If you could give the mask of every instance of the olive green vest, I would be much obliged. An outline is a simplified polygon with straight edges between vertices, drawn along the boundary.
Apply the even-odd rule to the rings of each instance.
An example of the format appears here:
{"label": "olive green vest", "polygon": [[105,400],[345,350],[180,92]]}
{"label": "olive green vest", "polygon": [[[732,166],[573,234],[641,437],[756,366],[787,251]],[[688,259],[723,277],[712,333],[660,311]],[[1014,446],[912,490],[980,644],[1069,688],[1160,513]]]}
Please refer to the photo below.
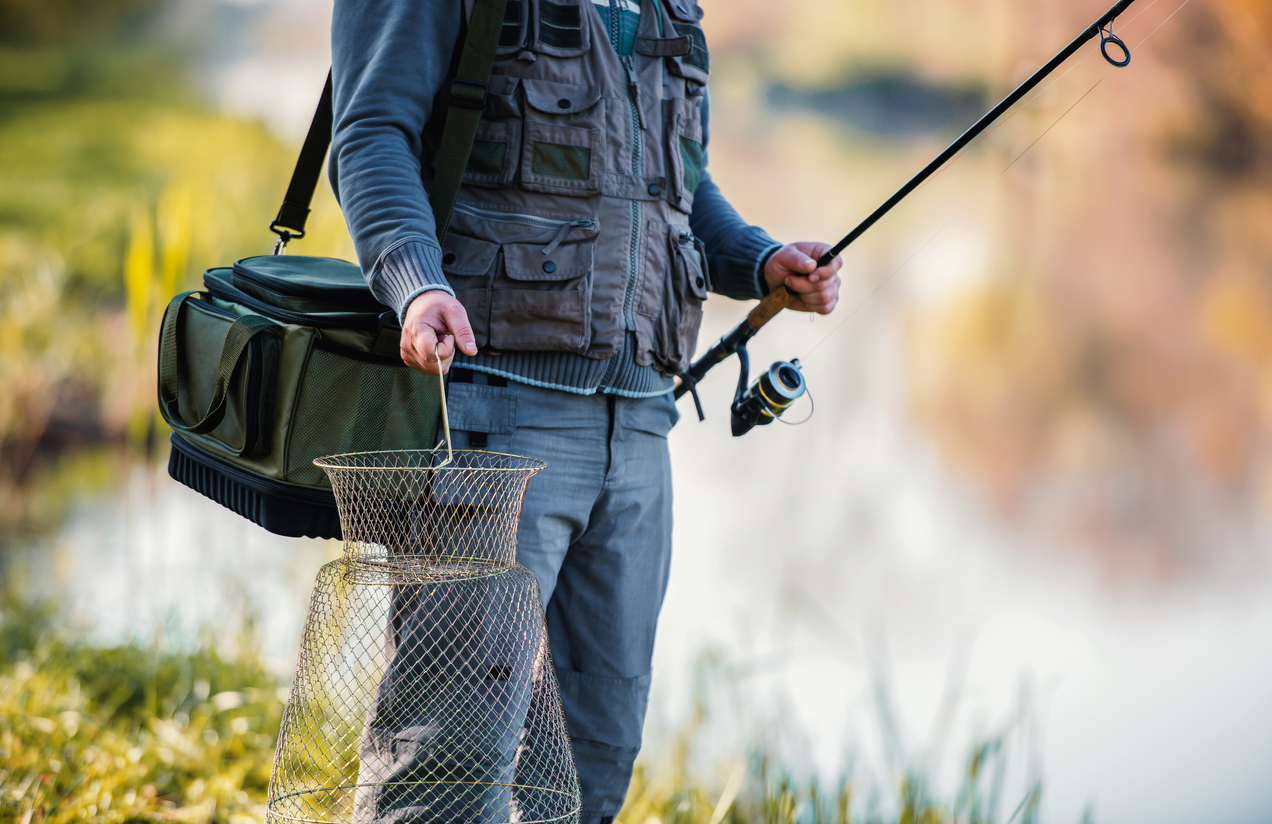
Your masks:
{"label": "olive green vest", "polygon": [[700,106],[708,72],[708,55],[695,0],[644,0],[634,55],[617,55],[590,0],[509,0],[484,112],[443,249],[443,268],[485,351],[562,351],[599,359],[617,354],[627,329],[636,333],[636,362],[673,375],[685,368],[693,352],[709,284],[703,248],[687,226],[695,192],[703,172],[703,141]]}

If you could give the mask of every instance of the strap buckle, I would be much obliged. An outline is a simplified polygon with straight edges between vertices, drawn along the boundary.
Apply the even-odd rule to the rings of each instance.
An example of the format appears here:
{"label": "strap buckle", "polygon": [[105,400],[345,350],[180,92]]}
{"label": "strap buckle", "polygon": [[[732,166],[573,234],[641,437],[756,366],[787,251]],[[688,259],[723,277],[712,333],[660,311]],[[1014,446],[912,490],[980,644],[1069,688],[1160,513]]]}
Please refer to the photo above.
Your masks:
{"label": "strap buckle", "polygon": [[450,104],[461,108],[477,110],[483,110],[488,92],[488,83],[460,78],[456,78],[452,81],[450,89]]}
{"label": "strap buckle", "polygon": [[278,219],[270,222],[269,230],[278,236],[272,254],[277,255],[286,254],[286,248],[288,243],[294,239],[300,239],[304,237],[306,233],[304,229],[297,231],[291,230],[287,228],[283,228]]}

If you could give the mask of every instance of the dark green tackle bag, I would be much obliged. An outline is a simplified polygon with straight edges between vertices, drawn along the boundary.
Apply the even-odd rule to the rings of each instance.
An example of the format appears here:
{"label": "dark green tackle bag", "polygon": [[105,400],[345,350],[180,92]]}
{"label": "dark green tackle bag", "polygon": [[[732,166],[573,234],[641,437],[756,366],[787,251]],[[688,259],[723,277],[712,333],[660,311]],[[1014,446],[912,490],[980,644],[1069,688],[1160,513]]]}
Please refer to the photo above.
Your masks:
{"label": "dark green tackle bag", "polygon": [[312,464],[316,457],[339,453],[434,446],[440,409],[439,380],[407,368],[399,354],[400,328],[393,314],[373,299],[357,265],[334,259],[281,255],[243,259],[230,268],[209,269],[204,276],[205,291],[180,294],[170,302],[163,320],[159,351],[159,407],[172,430],[169,472],[175,479],[275,533],[288,536],[341,537],[335,501],[325,474]]}
{"label": "dark green tackle bag", "polygon": [[[203,291],[178,294],[166,308],[159,347],[159,408],[172,429],[169,471],[172,477],[273,532],[284,536],[341,537],[335,500],[326,475],[312,464],[316,457],[351,452],[435,447],[440,409],[440,381],[408,368],[399,355],[401,329],[394,314],[374,299],[357,265],[336,259],[284,255],[288,241],[302,236],[332,134],[332,87],[329,75],[278,215],[269,227],[279,238],[273,255],[247,258],[230,267],[206,270]],[[442,241],[482,114],[506,0],[476,0],[447,104],[430,201]]]}

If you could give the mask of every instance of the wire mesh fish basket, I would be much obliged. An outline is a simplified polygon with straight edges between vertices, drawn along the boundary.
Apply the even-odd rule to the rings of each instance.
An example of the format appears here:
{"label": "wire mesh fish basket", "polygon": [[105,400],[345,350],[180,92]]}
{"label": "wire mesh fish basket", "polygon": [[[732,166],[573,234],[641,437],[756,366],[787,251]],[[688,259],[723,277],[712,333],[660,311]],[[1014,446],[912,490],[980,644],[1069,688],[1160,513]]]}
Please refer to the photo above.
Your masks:
{"label": "wire mesh fish basket", "polygon": [[321,569],[311,600],[290,697],[283,719],[268,792],[267,821],[419,824],[525,824],[578,821],[579,788],[551,658],[536,578],[516,561],[516,535],[527,481],[545,465],[536,460],[485,452],[441,449],[339,455],[315,461],[331,477],[345,538],[344,556]]}

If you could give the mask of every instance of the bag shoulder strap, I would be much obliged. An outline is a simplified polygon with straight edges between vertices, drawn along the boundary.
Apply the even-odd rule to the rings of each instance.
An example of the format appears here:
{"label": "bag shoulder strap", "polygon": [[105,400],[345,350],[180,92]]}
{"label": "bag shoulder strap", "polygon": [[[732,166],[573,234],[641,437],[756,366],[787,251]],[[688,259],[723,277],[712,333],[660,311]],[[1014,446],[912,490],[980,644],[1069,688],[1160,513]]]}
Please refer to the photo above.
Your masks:
{"label": "bag shoulder strap", "polygon": [[279,238],[274,250],[275,255],[283,252],[290,239],[303,238],[312,200],[330,143],[333,122],[332,105],[332,78],[329,70],[322,94],[304,142],[278,214],[269,227]]}
{"label": "bag shoulder strap", "polygon": [[435,217],[439,243],[444,241],[487,97],[488,85],[508,0],[476,0],[463,47],[455,79],[451,82],[447,114],[436,159],[436,173],[430,195],[430,203]]}
{"label": "bag shoulder strap", "polygon": [[[447,115],[436,159],[437,172],[430,195],[430,204],[435,216],[439,244],[444,239],[484,106],[507,0],[476,0],[463,45],[456,78],[450,82]],[[283,253],[289,240],[303,237],[314,193],[330,143],[333,124],[332,103],[332,80],[330,71],[278,215],[270,224],[270,230],[279,236],[273,253]]]}

